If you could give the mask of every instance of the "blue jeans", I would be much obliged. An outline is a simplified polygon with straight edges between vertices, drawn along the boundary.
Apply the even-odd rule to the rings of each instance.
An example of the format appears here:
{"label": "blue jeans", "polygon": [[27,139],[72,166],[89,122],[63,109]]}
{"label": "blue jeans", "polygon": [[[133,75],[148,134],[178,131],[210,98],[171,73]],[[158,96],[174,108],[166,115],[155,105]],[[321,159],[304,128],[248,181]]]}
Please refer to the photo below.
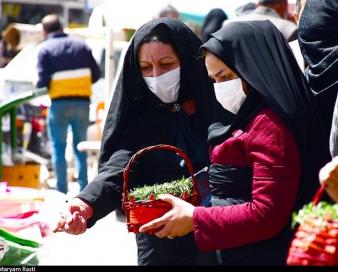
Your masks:
{"label": "blue jeans", "polygon": [[78,143],[87,139],[87,130],[89,123],[89,100],[65,99],[51,101],[53,102],[48,112],[47,123],[48,121],[48,134],[52,147],[52,158],[57,184],[57,190],[66,194],[68,190],[67,171],[67,164],[65,156],[67,134],[69,125],[71,127],[73,138],[73,148],[75,155],[75,164],[78,174],[78,180],[81,191],[88,184],[87,169],[87,154],[84,152],[80,152],[77,148]]}

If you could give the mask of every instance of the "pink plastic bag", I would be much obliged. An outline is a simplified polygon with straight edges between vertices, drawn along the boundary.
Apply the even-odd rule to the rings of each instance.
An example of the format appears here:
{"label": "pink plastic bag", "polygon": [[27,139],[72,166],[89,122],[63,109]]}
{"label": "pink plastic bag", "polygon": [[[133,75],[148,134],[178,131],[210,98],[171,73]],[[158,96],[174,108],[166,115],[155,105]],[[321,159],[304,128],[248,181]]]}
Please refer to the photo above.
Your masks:
{"label": "pink plastic bag", "polygon": [[38,211],[43,203],[44,199],[42,192],[39,190],[31,188],[21,187],[7,186],[7,182],[0,182],[0,217],[8,217],[19,214],[22,214],[26,212]]}

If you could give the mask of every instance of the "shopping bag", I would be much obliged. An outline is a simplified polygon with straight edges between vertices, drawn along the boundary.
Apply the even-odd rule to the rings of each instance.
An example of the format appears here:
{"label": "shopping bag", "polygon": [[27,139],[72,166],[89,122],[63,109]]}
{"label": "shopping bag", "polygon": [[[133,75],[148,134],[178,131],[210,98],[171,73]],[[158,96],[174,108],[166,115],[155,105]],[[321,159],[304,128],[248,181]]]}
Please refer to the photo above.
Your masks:
{"label": "shopping bag", "polygon": [[10,186],[5,182],[0,182],[0,217],[9,217],[13,215],[20,214],[28,212],[34,212],[39,210],[45,200],[42,191],[37,189],[31,188],[22,187]]}
{"label": "shopping bag", "polygon": [[20,266],[25,265],[38,265],[38,249],[41,245],[37,242],[32,240],[24,239],[18,236],[3,229],[0,229],[0,265],[16,265]]}

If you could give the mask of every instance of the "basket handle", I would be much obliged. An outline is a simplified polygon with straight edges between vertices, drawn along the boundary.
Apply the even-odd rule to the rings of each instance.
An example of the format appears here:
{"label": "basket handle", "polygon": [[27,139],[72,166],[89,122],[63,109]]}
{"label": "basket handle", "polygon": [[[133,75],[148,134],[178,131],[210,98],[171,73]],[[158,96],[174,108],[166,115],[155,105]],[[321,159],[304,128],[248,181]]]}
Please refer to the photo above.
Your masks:
{"label": "basket handle", "polygon": [[176,154],[182,158],[185,162],[193,182],[193,191],[192,193],[193,197],[200,197],[199,194],[196,179],[194,176],[194,171],[193,166],[190,160],[186,154],[180,149],[174,146],[162,144],[151,146],[142,149],[135,153],[131,158],[125,168],[123,174],[123,197],[122,199],[123,203],[123,207],[125,207],[125,204],[128,200],[128,184],[129,174],[130,170],[137,160],[140,157],[145,153],[150,151],[159,150],[167,150],[175,152]]}
{"label": "basket handle", "polygon": [[323,183],[317,191],[312,201],[313,204],[316,205],[317,205],[323,195],[324,194],[326,185],[324,184]]}

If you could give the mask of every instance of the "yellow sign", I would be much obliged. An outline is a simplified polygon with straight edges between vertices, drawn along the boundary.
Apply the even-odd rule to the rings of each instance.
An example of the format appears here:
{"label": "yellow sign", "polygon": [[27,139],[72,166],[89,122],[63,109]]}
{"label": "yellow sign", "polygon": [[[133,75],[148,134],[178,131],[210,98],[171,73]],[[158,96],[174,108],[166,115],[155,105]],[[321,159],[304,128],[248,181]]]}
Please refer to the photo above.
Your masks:
{"label": "yellow sign", "polygon": [[3,14],[7,16],[11,16],[15,17],[19,15],[21,11],[21,5],[17,4],[13,4],[5,3],[4,5],[3,3],[2,10]]}

